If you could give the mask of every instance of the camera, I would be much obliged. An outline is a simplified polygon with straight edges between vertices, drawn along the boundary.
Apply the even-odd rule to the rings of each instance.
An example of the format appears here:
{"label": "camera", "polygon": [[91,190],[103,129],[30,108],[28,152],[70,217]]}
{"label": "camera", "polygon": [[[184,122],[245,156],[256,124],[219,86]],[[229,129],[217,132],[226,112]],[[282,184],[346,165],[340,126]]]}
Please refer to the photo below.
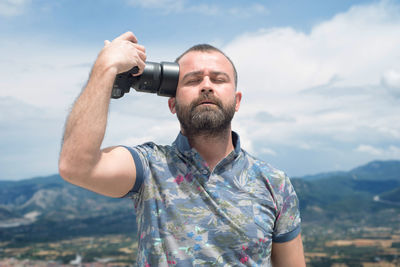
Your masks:
{"label": "camera", "polygon": [[137,66],[126,72],[117,75],[113,85],[111,97],[115,99],[121,98],[124,94],[129,92],[131,87],[137,91],[142,92],[155,93],[160,96],[175,97],[177,87],[179,78],[179,64],[172,62],[163,62],[159,63],[151,62],[146,62],[146,64],[142,74],[138,76],[132,76],[132,74],[136,74],[139,70]]}

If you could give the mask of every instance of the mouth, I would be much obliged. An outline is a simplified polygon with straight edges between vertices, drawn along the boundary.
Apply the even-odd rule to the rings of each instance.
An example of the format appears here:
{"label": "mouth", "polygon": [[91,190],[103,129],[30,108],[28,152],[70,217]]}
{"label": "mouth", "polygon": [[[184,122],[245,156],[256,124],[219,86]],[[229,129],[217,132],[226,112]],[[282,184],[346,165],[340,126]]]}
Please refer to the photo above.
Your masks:
{"label": "mouth", "polygon": [[203,101],[198,104],[200,105],[215,105],[217,104],[211,101],[207,100],[208,101]]}

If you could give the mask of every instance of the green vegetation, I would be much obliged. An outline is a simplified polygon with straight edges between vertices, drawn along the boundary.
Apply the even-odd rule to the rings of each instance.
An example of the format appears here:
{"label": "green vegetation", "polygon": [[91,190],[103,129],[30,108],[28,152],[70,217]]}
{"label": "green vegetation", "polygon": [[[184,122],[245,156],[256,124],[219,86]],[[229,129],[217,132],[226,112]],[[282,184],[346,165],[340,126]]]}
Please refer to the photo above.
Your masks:
{"label": "green vegetation", "polygon": [[[136,227],[133,203],[127,199],[113,199],[104,197],[64,182],[59,175],[16,182],[0,182],[0,259],[12,257],[20,259],[33,259],[69,263],[78,254],[82,256],[84,262],[107,261],[128,265],[134,262],[137,246]],[[299,197],[302,217],[302,233],[308,266],[331,266],[335,264],[344,264],[348,266],[362,266],[362,263],[390,263],[400,267],[400,161],[374,162],[347,172],[327,173],[310,177],[291,179]],[[36,214],[33,219],[26,215]],[[16,225],[10,228],[10,221]]]}

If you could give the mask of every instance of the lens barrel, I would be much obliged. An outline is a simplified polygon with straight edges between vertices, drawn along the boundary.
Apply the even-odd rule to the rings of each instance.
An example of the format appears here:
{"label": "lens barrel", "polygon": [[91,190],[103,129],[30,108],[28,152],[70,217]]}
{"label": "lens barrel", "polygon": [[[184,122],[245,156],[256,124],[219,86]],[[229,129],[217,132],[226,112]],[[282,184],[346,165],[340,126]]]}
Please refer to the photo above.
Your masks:
{"label": "lens barrel", "polygon": [[161,96],[174,97],[175,97],[176,93],[176,91],[179,79],[179,67],[178,63],[172,62],[174,63],[168,62],[161,62],[162,75],[161,84],[157,94]]}
{"label": "lens barrel", "polygon": [[111,98],[120,98],[132,88],[139,92],[156,93],[161,96],[171,97],[175,97],[177,87],[179,78],[179,64],[172,62],[163,62],[159,63],[151,62],[146,62],[146,66],[141,75],[137,76],[131,76],[138,72],[138,68],[135,67],[129,71],[117,75],[114,83]]}

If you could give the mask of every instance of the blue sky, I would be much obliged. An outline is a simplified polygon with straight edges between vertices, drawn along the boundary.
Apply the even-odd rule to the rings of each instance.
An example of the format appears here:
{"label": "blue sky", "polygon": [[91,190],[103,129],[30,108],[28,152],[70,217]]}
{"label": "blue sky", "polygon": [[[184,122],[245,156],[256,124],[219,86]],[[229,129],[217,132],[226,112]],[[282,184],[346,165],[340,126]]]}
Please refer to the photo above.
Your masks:
{"label": "blue sky", "polygon": [[[72,103],[86,82],[91,67],[105,39],[112,39],[128,30],[133,31],[147,50],[148,61],[170,61],[190,46],[199,43],[210,43],[224,50],[234,61],[239,73],[239,88],[243,93],[242,105],[233,122],[234,129],[239,132],[244,149],[285,171],[292,177],[326,171],[347,170],[375,159],[400,159],[400,1],[315,1],[247,1],[123,0],[118,1],[60,0],[0,0],[0,89],[0,180],[14,180],[57,173],[57,162],[64,122]],[[112,101],[109,121],[104,146],[119,144],[133,145],[152,140],[165,144],[171,143],[177,135],[179,128],[176,118],[168,112],[166,98],[134,92],[117,101]]]}

